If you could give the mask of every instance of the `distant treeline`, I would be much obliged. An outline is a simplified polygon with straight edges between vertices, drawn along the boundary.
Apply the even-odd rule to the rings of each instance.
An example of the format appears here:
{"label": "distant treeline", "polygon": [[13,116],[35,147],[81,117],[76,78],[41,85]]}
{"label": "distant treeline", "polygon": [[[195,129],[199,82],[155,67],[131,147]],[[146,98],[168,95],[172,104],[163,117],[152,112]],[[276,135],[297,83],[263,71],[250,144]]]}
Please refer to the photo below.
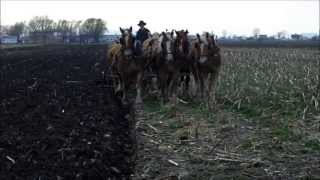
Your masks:
{"label": "distant treeline", "polygon": [[18,22],[11,26],[4,27],[3,25],[1,28],[1,36],[8,35],[16,37],[18,43],[23,41],[38,42],[48,43],[49,42],[68,42],[73,41],[76,37],[80,37],[79,41],[88,42],[90,38],[95,42],[99,42],[99,37],[103,35],[107,29],[105,21],[99,18],[89,18],[84,21],[78,21],[60,20],[56,22],[46,16],[36,16],[28,22]]}
{"label": "distant treeline", "polygon": [[[28,22],[18,22],[11,26],[1,26],[0,30],[0,43],[67,43],[99,43],[103,41],[102,43],[111,42],[118,38],[116,35],[110,35],[106,36],[104,35],[107,30],[106,23],[105,21],[99,18],[89,18],[83,21],[79,21],[61,20],[55,21],[46,16],[35,16]],[[222,37],[218,38],[220,44],[228,46],[319,46],[320,36],[316,35],[310,38],[305,37],[301,34],[291,34],[290,39],[288,38],[285,31],[278,32],[275,37],[271,36],[270,37],[264,34],[260,34],[260,29],[255,28],[251,37],[235,36],[226,38],[226,31],[224,31]]]}

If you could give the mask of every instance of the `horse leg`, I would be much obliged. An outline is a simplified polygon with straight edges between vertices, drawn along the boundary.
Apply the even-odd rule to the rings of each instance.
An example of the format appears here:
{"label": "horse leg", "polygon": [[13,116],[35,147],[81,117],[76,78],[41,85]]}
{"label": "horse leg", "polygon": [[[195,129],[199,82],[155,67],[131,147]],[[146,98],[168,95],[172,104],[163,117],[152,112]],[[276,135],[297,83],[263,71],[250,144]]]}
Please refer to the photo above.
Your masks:
{"label": "horse leg", "polygon": [[167,101],[168,103],[168,76],[167,72],[164,72],[164,71],[160,73],[160,81],[161,87],[162,97],[162,101],[164,105]]}
{"label": "horse leg", "polygon": [[158,89],[158,82],[156,81],[158,81],[156,77],[152,77],[151,79],[152,87],[152,91],[157,91]]}
{"label": "horse leg", "polygon": [[195,96],[198,97],[200,93],[201,96],[201,83],[200,79],[201,79],[199,70],[198,69],[194,64],[192,67],[192,71],[195,83],[195,89],[196,87],[195,92]]}
{"label": "horse leg", "polygon": [[142,88],[143,77],[143,73],[142,71],[137,74],[136,89],[137,92],[135,93],[137,93],[135,103],[138,104],[142,104],[141,92]]}
{"label": "horse leg", "polygon": [[212,83],[212,77],[213,77],[211,73],[207,73],[204,75],[205,81],[205,94],[207,98],[206,100],[207,106],[209,110],[212,110],[212,95],[211,91]]}
{"label": "horse leg", "polygon": [[161,101],[163,105],[166,103],[166,81],[161,77],[159,78],[160,82],[159,80],[161,95]]}
{"label": "horse leg", "polygon": [[127,99],[127,94],[128,88],[127,81],[124,80],[126,79],[121,78],[121,83],[120,81],[122,91],[123,91],[122,97],[122,101],[123,103],[127,103],[128,102]]}
{"label": "horse leg", "polygon": [[115,92],[117,93],[121,91],[122,89],[123,91],[121,84],[122,80],[121,82],[121,79],[119,75],[114,81],[113,84],[114,82]]}
{"label": "horse leg", "polygon": [[189,89],[190,77],[190,73],[189,71],[186,75],[185,84],[184,93],[185,91],[184,96],[190,97],[189,96]]}
{"label": "horse leg", "polygon": [[169,89],[170,96],[172,97],[173,103],[175,106],[177,103],[177,85],[179,77],[178,75],[180,74],[177,72],[173,72],[170,80],[168,89]]}
{"label": "horse leg", "polygon": [[200,72],[199,73],[199,86],[200,94],[200,98],[203,102],[204,97],[205,79],[204,73]]}
{"label": "horse leg", "polygon": [[211,94],[210,98],[211,96],[211,100],[213,108],[215,109],[216,105],[216,87],[218,79],[219,71],[219,69],[215,70],[214,72],[210,73],[210,77],[209,82],[210,80],[209,84],[210,82],[209,87],[209,93]]}

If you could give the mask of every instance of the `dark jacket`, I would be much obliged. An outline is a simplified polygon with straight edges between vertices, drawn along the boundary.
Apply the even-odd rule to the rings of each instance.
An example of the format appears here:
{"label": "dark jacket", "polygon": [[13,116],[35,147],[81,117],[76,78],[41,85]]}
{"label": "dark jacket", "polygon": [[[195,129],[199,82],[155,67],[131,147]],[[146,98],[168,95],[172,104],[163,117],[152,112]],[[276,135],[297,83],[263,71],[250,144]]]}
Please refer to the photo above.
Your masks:
{"label": "dark jacket", "polygon": [[142,41],[140,42],[143,43],[147,38],[148,40],[150,31],[146,28],[142,29],[139,29],[137,32],[136,36],[136,40]]}

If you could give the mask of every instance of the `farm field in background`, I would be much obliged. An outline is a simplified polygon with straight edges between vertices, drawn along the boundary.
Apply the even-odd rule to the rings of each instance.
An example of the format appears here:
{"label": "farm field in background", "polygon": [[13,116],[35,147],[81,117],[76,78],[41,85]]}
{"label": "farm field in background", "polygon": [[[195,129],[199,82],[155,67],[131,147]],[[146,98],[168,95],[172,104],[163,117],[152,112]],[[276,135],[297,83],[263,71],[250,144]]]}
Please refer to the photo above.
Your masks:
{"label": "farm field in background", "polygon": [[[289,179],[303,177],[320,178],[320,147],[319,64],[320,55],[318,49],[314,48],[266,47],[235,47],[221,46],[221,52],[223,65],[219,79],[217,90],[217,111],[211,112],[202,104],[183,97],[177,106],[161,105],[159,100],[153,95],[145,95],[142,114],[137,117],[138,155],[134,179],[145,179],[168,178],[194,179],[251,178],[281,177]],[[16,88],[5,75],[9,75],[17,79],[16,84],[19,90],[23,89],[25,85],[32,86],[36,77],[40,78],[44,74],[50,74],[50,81],[54,82],[58,79],[65,81],[93,81],[99,78],[101,69],[96,69],[95,63],[105,64],[107,47],[103,45],[50,45],[43,47],[36,45],[23,47],[15,46],[2,49],[5,54],[0,55],[5,58],[10,56],[14,58],[16,54],[25,54],[26,59],[19,59],[15,62],[11,62],[7,59],[0,62],[0,69],[7,70],[0,73],[2,82],[10,84],[10,88]],[[42,67],[50,69],[52,64],[57,68],[53,71],[39,73]],[[15,93],[5,91],[5,88],[1,88],[2,95]],[[33,62],[31,52],[38,52],[33,55],[37,56]],[[89,94],[95,97],[91,90],[84,90]],[[31,74],[24,73],[26,68],[30,69]],[[65,57],[62,53],[70,53]],[[6,129],[3,123],[1,129]],[[4,161],[9,161],[3,155]],[[83,61],[89,65],[81,64]],[[22,80],[28,77],[28,81]],[[43,54],[43,58],[38,57]],[[63,73],[59,74],[62,69]]]}

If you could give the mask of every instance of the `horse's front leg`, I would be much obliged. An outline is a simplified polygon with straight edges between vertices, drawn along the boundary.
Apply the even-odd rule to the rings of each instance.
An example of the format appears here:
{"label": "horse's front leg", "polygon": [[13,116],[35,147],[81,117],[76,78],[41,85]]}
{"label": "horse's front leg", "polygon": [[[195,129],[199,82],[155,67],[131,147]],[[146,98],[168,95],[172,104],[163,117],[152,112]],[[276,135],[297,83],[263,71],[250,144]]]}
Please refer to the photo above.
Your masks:
{"label": "horse's front leg", "polygon": [[201,91],[200,82],[201,84],[200,77],[200,73],[197,67],[195,66],[197,65],[192,65],[192,73],[194,78],[195,88],[195,97],[198,97]]}
{"label": "horse's front leg", "polygon": [[122,97],[122,101],[123,103],[127,103],[128,101],[127,97],[128,89],[128,84],[127,79],[121,78],[120,85],[121,83],[121,88],[123,92]]}
{"label": "horse's front leg", "polygon": [[173,72],[170,83],[169,84],[168,91],[169,89],[169,95],[172,99],[173,100],[173,104],[176,105],[177,101],[177,86],[179,74],[178,71],[177,72]]}
{"label": "horse's front leg", "polygon": [[202,102],[204,100],[204,96],[205,84],[205,77],[203,73],[201,72],[199,72],[199,84],[200,98]]}
{"label": "horse's front leg", "polygon": [[167,100],[166,97],[167,99],[167,79],[164,77],[167,76],[163,73],[159,73],[158,80],[159,78],[159,83],[161,94],[161,100],[162,104],[165,104]]}
{"label": "horse's front leg", "polygon": [[219,73],[219,69],[215,70],[214,72],[210,73],[209,82],[209,92],[211,99],[211,104],[210,104],[213,108],[211,109],[215,109],[217,103],[216,100],[216,89],[218,78]]}
{"label": "horse's front leg", "polygon": [[185,86],[184,90],[184,94],[183,95],[188,97],[189,95],[189,91],[190,77],[190,73],[189,71],[186,75]]}
{"label": "horse's front leg", "polygon": [[211,91],[212,87],[212,77],[213,77],[211,73],[207,73],[203,76],[205,80],[205,87],[204,85],[205,91],[205,96],[207,97],[205,101],[206,101],[208,109],[211,110],[213,110],[213,106],[212,95],[213,95]]}
{"label": "horse's front leg", "polygon": [[136,91],[137,95],[136,93],[136,98],[135,103],[138,104],[142,104],[142,100],[141,93],[142,89],[143,77],[143,71],[142,71],[137,74],[136,85]]}

